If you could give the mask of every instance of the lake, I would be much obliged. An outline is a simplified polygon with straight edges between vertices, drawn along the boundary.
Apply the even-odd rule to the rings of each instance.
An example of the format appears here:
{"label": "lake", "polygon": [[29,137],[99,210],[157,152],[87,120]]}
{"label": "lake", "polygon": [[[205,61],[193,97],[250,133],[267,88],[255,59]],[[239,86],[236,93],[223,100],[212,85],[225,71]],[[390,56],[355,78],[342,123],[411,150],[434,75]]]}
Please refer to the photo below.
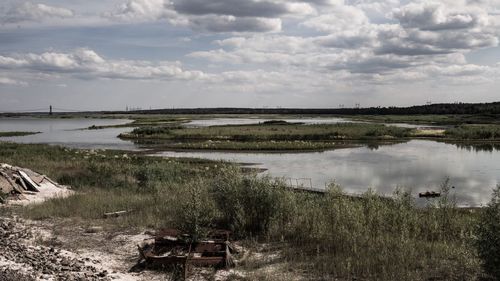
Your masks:
{"label": "lake", "polygon": [[0,137],[0,140],[21,143],[40,143],[57,145],[61,145],[74,148],[101,149],[112,149],[137,150],[139,147],[128,141],[124,141],[116,137],[121,133],[128,132],[132,128],[109,128],[97,130],[85,130],[92,125],[99,126],[105,126],[126,124],[132,120],[118,119],[103,119],[81,118],[56,119],[36,118],[0,118],[0,132],[14,131],[37,132],[42,133],[32,135],[15,137]]}
{"label": "lake", "polygon": [[[210,126],[233,125],[246,125],[262,123],[266,121],[275,120],[282,120],[291,123],[301,123],[309,125],[316,124],[327,124],[350,123],[356,122],[357,123],[368,123],[361,121],[354,121],[350,119],[335,117],[327,117],[323,118],[317,117],[306,117],[302,118],[278,118],[274,119],[258,118],[219,118],[205,119],[193,120],[185,124],[185,126],[190,127],[206,127]],[[433,128],[438,129],[443,128],[443,126],[423,125],[419,124],[397,123],[380,123],[382,124],[406,128]]]}
{"label": "lake", "polygon": [[408,142],[391,145],[385,145],[374,148],[362,147],[333,150],[322,152],[294,153],[240,153],[218,152],[161,152],[156,155],[171,157],[191,157],[233,161],[243,163],[259,163],[253,167],[268,169],[267,174],[278,177],[284,177],[287,182],[302,184],[307,187],[322,188],[329,182],[334,181],[342,186],[345,191],[351,193],[362,193],[370,187],[383,195],[389,195],[398,187],[403,187],[412,191],[413,195],[425,191],[438,191],[440,186],[448,176],[451,185],[455,187],[452,192],[461,206],[476,206],[487,203],[490,197],[492,189],[500,182],[500,150],[486,151],[463,148],[450,144],[440,143],[432,141],[413,140]]}
{"label": "lake", "polygon": [[[479,149],[469,147],[422,140],[413,140],[408,142],[388,145],[356,147],[322,152],[288,153],[244,153],[214,152],[161,152],[155,155],[170,157],[190,157],[227,160],[243,163],[256,163],[253,167],[264,168],[271,176],[284,177],[291,184],[324,188],[325,184],[333,180],[342,186],[346,192],[362,193],[369,187],[384,195],[390,195],[396,187],[411,188],[413,196],[422,191],[437,191],[441,183],[448,177],[451,185],[455,186],[453,192],[461,206],[477,206],[488,202],[493,187],[500,182],[500,149],[485,144]],[[81,130],[93,125],[101,126],[125,124],[131,120],[115,119],[92,119],[88,118],[72,119],[0,118],[0,131],[40,131],[40,134],[18,137],[5,137],[0,140],[24,143],[43,143],[68,146],[74,148],[94,148],[132,150],[140,150],[148,147],[141,147],[131,142],[116,138],[121,133],[128,131],[132,128],[111,128],[95,130]],[[195,120],[189,125],[196,126],[258,123],[269,119],[242,119]],[[349,120],[338,118],[305,118],[303,119],[284,119],[290,122],[330,123],[349,122]]]}

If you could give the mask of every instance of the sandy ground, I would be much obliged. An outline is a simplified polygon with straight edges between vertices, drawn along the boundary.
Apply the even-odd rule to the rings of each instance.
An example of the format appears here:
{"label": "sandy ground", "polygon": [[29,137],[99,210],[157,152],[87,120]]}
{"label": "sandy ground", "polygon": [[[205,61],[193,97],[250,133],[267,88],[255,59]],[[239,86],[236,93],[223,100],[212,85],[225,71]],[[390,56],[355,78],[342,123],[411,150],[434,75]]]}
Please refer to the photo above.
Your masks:
{"label": "sandy ground", "polygon": [[[15,218],[4,218],[0,217],[0,221],[15,221],[17,226],[13,229],[25,231],[29,230],[30,234],[22,238],[9,238],[29,247],[31,251],[47,251],[54,248],[59,257],[65,257],[69,260],[82,263],[90,271],[95,272],[96,276],[104,272],[105,276],[101,278],[91,279],[58,279],[58,273],[50,274],[43,274],[39,267],[33,268],[30,264],[30,260],[22,262],[10,259],[0,251],[0,281],[3,268],[37,276],[37,280],[96,280],[147,281],[174,280],[171,272],[146,269],[140,272],[128,272],[136,263],[138,259],[137,245],[151,237],[138,230],[107,230],[100,226],[84,225],[75,221],[59,219],[55,220],[34,221]],[[217,270],[209,268],[191,268],[186,280],[195,281],[261,280],[265,276],[264,280],[308,280],[289,271],[286,262],[281,260],[279,247],[274,247],[264,244],[254,246],[244,247],[235,242],[235,247],[239,253],[235,255],[237,266],[229,270]],[[12,281],[17,279],[6,279]]]}
{"label": "sandy ground", "polygon": [[38,234],[36,243],[62,249],[70,257],[83,259],[91,262],[93,266],[99,270],[108,272],[108,276],[113,280],[125,281],[168,280],[167,274],[155,271],[145,271],[137,273],[129,272],[130,268],[137,262],[138,256],[137,245],[150,236],[143,234],[135,234],[127,232],[111,232],[104,231],[102,227],[96,226],[87,226],[89,227],[76,226],[72,223],[41,221],[33,221],[23,220],[23,223],[28,226],[31,230]]}
{"label": "sandy ground", "polygon": [[40,191],[33,194],[23,194],[23,198],[19,200],[9,200],[7,204],[14,205],[21,205],[36,204],[41,203],[48,199],[52,198],[61,197],[66,197],[74,193],[72,190],[64,186],[58,185],[57,186],[48,180],[44,180],[44,181],[40,183],[38,189]]}
{"label": "sandy ground", "polygon": [[[0,216],[0,281],[29,280],[65,280],[85,281],[89,280],[104,281],[112,280],[131,281],[146,281],[175,280],[171,271],[144,270],[140,272],[129,272],[137,262],[139,257],[137,246],[150,237],[145,230],[132,229],[120,230],[107,226],[106,220],[97,222],[101,225],[87,225],[90,223],[66,219],[36,221],[21,219],[15,216]],[[269,252],[266,246],[246,248],[236,243],[239,254],[235,256],[237,267],[229,270],[219,270],[208,268],[190,268],[186,281],[195,281],[260,280],[259,276],[280,276],[279,280],[298,280],[297,276],[282,274],[287,271],[279,261],[279,251]],[[6,209],[11,205],[21,205],[38,204],[50,198],[69,196],[74,192],[68,187],[57,184],[48,178],[26,169],[38,186],[39,192],[22,194],[19,200],[9,200]],[[274,278],[265,280],[278,280]],[[107,223],[112,224],[112,219]]]}
{"label": "sandy ground", "polygon": [[[107,272],[106,276],[110,280],[133,281],[147,281],[172,280],[172,273],[167,271],[145,270],[138,272],[128,272],[136,263],[138,259],[137,245],[151,237],[142,231],[111,231],[105,230],[100,226],[80,226],[70,221],[38,221],[24,220],[16,218],[17,229],[28,229],[31,233],[28,238],[22,240],[23,244],[37,247],[56,248],[62,255],[72,259],[84,260],[86,265],[94,267],[97,272]],[[210,280],[219,281],[225,281],[234,276],[244,276],[243,272],[239,270],[220,270],[201,268],[191,268],[187,280],[194,281]],[[28,263],[20,263],[4,258],[0,252],[0,268],[7,267],[16,271],[22,269],[26,272],[36,275],[42,280],[61,280],[50,276],[43,279],[39,277],[44,275],[30,267]]]}

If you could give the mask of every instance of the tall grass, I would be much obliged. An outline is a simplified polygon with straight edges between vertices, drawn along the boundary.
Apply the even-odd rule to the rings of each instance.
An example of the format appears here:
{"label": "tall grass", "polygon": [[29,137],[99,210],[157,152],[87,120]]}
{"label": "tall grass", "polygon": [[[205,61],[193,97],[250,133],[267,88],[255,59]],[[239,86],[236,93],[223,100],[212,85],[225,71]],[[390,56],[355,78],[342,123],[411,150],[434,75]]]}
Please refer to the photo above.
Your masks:
{"label": "tall grass", "polygon": [[463,125],[452,128],[445,130],[445,135],[450,138],[461,139],[484,140],[500,140],[500,125]]}
{"label": "tall grass", "polygon": [[10,131],[8,132],[0,132],[0,137],[6,137],[23,136],[37,134],[40,132],[26,132],[14,131]]}
{"label": "tall grass", "polygon": [[[243,174],[238,167],[219,162],[184,162],[150,157],[124,156],[122,152],[84,152],[54,147],[31,145],[0,144],[0,156],[2,161],[39,170],[60,181],[72,185],[79,192],[67,198],[52,199],[42,204],[28,207],[21,211],[24,216],[35,219],[58,217],[74,218],[88,222],[124,227],[156,228],[161,227],[177,227],[198,237],[211,228],[223,228],[233,230],[235,238],[282,244],[280,257],[289,269],[310,279],[341,280],[363,279],[368,280],[473,280],[483,276],[476,248],[471,243],[477,219],[475,214],[457,209],[452,198],[447,195],[448,183],[443,184],[442,191],[445,196],[424,208],[416,208],[412,196],[401,190],[395,190],[394,199],[382,198],[370,190],[361,198],[347,197],[338,185],[332,184],[325,195],[298,193],[291,190],[279,179]],[[132,210],[127,216],[103,220],[102,213],[119,210]]]}
{"label": "tall grass", "polygon": [[171,129],[157,128],[141,128],[129,134],[122,135],[122,137],[136,138],[140,138],[164,139],[182,141],[193,140],[220,140],[243,141],[268,141],[272,140],[279,141],[302,140],[302,141],[323,140],[354,139],[377,139],[398,138],[409,137],[412,129],[389,126],[378,124],[352,123],[342,123],[340,124],[325,124],[311,125],[291,124],[265,125],[261,124],[249,125],[233,125],[217,126],[194,128],[175,128]]}
{"label": "tall grass", "polygon": [[500,265],[499,267],[500,259],[500,184],[493,191],[493,195],[491,200],[488,205],[481,214],[480,221],[475,230],[477,237],[475,241],[475,245],[482,260],[482,265],[487,275],[489,280],[500,280]]}

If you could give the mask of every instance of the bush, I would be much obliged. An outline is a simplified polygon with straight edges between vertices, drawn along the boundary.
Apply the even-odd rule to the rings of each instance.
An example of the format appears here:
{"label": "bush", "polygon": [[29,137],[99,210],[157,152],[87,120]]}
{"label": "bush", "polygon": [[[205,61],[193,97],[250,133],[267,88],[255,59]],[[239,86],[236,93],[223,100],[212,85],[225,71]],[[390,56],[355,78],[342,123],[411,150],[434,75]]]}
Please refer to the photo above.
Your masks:
{"label": "bush", "polygon": [[500,280],[500,184],[494,189],[491,201],[481,214],[479,222],[476,231],[477,239],[476,237],[475,245],[478,251],[479,255],[483,262],[483,268],[492,280]]}
{"label": "bush", "polygon": [[206,235],[209,229],[215,227],[215,220],[218,216],[218,211],[208,189],[206,188],[207,184],[204,180],[200,179],[186,185],[182,191],[178,192],[176,198],[176,202],[171,202],[176,206],[175,210],[177,214],[174,217],[178,228],[192,236],[194,240],[195,240]]}
{"label": "bush", "polygon": [[265,233],[269,230],[270,224],[280,210],[282,193],[285,187],[280,181],[272,179],[269,177],[259,177],[256,175],[245,176],[235,169],[231,169],[223,175],[220,175],[216,181],[214,181],[212,188],[214,199],[221,214],[220,223],[221,226],[230,230],[240,237],[246,234],[251,236]]}

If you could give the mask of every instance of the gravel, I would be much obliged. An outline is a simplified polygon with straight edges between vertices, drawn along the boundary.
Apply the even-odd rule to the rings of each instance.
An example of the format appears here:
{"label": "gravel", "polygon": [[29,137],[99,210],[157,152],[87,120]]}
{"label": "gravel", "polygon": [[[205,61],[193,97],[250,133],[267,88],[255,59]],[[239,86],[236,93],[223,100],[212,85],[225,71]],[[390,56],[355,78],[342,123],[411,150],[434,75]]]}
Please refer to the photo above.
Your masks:
{"label": "gravel", "polygon": [[0,281],[34,280],[97,281],[107,281],[112,279],[106,270],[99,270],[97,265],[98,261],[85,258],[71,257],[61,250],[56,248],[38,245],[29,242],[36,238],[30,230],[21,224],[12,219],[0,218]]}

